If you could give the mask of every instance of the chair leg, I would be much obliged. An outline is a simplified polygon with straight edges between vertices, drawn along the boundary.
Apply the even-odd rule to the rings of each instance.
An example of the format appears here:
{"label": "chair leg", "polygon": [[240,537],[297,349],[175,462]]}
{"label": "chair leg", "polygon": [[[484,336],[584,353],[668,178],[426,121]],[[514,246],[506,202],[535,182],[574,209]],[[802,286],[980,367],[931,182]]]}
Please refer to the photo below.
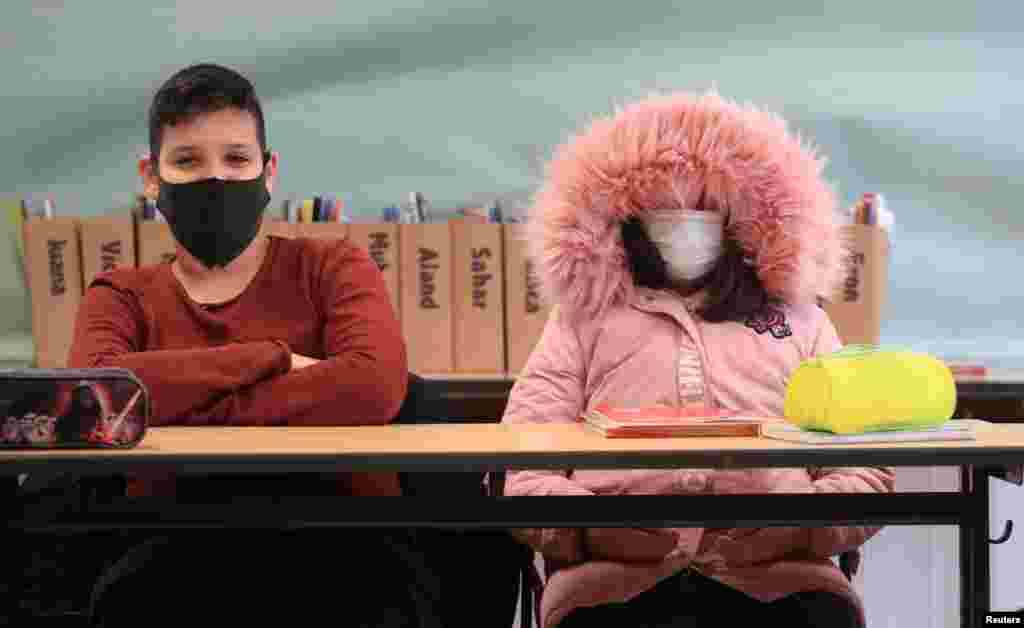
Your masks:
{"label": "chair leg", "polygon": [[857,549],[839,554],[839,565],[842,572],[846,577],[848,581],[853,582],[853,579],[859,569],[861,561],[861,554]]}
{"label": "chair leg", "polygon": [[533,567],[526,565],[522,572],[521,577],[522,582],[520,608],[520,624],[521,628],[532,628],[534,615],[534,606],[532,586],[532,578],[530,578],[528,570]]}
{"label": "chair leg", "polygon": [[499,497],[503,496],[506,472],[502,471],[496,471],[488,474],[486,478],[488,490],[488,495],[491,497]]}

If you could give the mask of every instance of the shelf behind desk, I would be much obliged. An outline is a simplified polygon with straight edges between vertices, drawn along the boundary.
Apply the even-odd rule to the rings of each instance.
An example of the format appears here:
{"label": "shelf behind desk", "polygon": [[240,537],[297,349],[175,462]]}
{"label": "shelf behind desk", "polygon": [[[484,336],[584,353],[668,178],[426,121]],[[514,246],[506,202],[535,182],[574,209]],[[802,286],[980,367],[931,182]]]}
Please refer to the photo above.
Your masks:
{"label": "shelf behind desk", "polygon": [[1012,370],[997,370],[982,376],[961,376],[957,378],[957,390],[958,402],[955,414],[956,418],[981,418],[994,422],[1024,422],[1024,371]]}
{"label": "shelf behind desk", "polygon": [[[453,417],[468,419],[476,418],[493,420],[502,417],[515,377],[500,373],[490,374],[424,374],[431,395],[444,402]],[[954,418],[980,418],[994,422],[1024,422],[1024,370],[986,376],[957,378],[957,405]]]}

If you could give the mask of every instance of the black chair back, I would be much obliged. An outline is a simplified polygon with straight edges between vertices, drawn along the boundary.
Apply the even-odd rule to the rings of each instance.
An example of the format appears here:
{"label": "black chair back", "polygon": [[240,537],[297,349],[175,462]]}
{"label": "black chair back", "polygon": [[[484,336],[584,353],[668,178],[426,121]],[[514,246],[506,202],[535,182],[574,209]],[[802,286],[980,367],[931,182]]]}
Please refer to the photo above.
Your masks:
{"label": "black chair back", "polygon": [[[512,626],[524,571],[532,560],[532,553],[503,530],[457,529],[421,529],[416,531],[417,543],[426,556],[429,567],[436,573],[441,584],[441,615],[446,628],[475,628],[479,626]],[[486,495],[485,473],[473,471],[425,471],[398,473],[404,495],[433,498],[439,506],[446,500],[479,499]],[[406,425],[421,424],[457,423],[465,420],[450,417],[458,414],[446,412],[447,403],[430,383],[414,373],[410,373],[407,396],[393,422]],[[480,609],[486,609],[489,618],[481,618]],[[493,417],[494,422],[500,421],[500,417]]]}

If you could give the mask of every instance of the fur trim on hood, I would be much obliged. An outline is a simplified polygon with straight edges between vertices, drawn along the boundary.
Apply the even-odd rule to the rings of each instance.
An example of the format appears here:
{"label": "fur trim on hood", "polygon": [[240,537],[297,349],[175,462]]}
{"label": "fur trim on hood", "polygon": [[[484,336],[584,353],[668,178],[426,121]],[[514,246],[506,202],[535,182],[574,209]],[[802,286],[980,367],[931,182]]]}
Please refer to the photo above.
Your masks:
{"label": "fur trim on hood", "polygon": [[814,302],[818,296],[833,295],[840,279],[842,251],[835,222],[836,198],[821,176],[824,161],[787,128],[785,121],[776,115],[726,100],[713,91],[702,95],[679,93],[655,97],[626,106],[613,115],[594,120],[586,130],[559,148],[547,166],[546,179],[529,210],[526,229],[528,246],[547,299],[573,316],[598,317],[612,306],[630,302],[635,289],[621,238],[620,223],[632,216],[640,217],[647,209],[693,208],[705,194],[716,206],[728,208],[730,218],[726,235],[735,239],[751,259],[768,293],[786,303]]}

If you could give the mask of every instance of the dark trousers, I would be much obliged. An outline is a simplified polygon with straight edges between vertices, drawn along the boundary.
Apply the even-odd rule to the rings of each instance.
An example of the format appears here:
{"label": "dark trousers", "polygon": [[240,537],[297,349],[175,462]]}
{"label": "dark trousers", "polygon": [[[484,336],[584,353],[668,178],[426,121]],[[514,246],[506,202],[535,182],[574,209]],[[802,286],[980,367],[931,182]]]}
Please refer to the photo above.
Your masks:
{"label": "dark trousers", "polygon": [[152,538],[133,548],[101,577],[93,594],[92,613],[94,627],[113,628],[144,625],[232,625],[268,625],[284,620],[286,626],[305,619],[354,627],[441,628],[438,612],[439,585],[404,531],[363,530],[275,532],[205,531]]}
{"label": "dark trousers", "polygon": [[199,530],[152,538],[134,547],[101,576],[92,596],[93,626],[108,628],[147,625],[145,619],[156,613],[162,622],[180,625],[213,625],[213,616],[237,626],[243,620],[266,626],[272,617],[289,622],[305,616],[337,619],[336,625],[390,628],[466,628],[511,626],[515,613],[520,565],[524,564],[523,547],[503,532],[482,531],[345,529],[341,530],[307,530],[285,533]]}
{"label": "dark trousers", "polygon": [[598,626],[629,626],[633,628],[683,628],[756,625],[770,626],[777,625],[789,628],[821,627],[836,628],[863,628],[856,610],[847,599],[831,593],[820,591],[796,593],[771,603],[763,603],[737,590],[694,572],[681,572],[625,603],[618,603],[576,609],[565,618],[558,628],[584,628]]}
{"label": "dark trousers", "polygon": [[[202,616],[201,625],[210,625],[212,613],[233,623],[252,619],[254,625],[266,625],[272,616],[290,621],[304,616],[338,618],[337,625],[391,628],[475,628],[481,625],[500,627],[512,625],[523,547],[504,532],[419,529],[309,529],[287,532],[227,530],[178,531],[138,544],[102,575],[91,597],[95,627],[137,626],[159,608],[159,619],[192,626]],[[219,476],[178,479],[178,498],[185,502],[220,503],[254,495],[261,500],[270,494],[283,505],[292,495],[323,496],[336,489],[334,478],[303,477],[301,483],[271,475],[262,478]]]}

